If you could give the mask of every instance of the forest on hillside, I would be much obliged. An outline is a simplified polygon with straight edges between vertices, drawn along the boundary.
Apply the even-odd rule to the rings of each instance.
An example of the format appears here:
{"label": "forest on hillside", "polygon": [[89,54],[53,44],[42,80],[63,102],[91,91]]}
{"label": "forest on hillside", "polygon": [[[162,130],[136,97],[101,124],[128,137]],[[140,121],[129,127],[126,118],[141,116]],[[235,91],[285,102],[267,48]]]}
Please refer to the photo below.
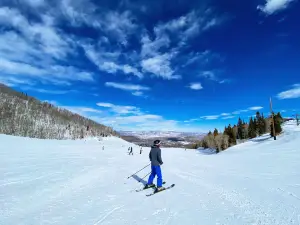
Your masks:
{"label": "forest on hillside", "polygon": [[255,117],[250,117],[248,124],[240,118],[238,120],[237,125],[231,126],[231,124],[225,127],[224,131],[220,132],[216,129],[212,132],[210,131],[203,139],[192,146],[192,147],[196,149],[200,147],[207,148],[215,149],[217,153],[237,144],[241,143],[253,138],[261,136],[264,134],[269,133],[271,138],[275,136],[281,133],[282,130],[281,125],[285,120],[282,117],[280,113],[273,113],[274,121],[274,125],[275,135],[273,131],[273,120],[271,116],[267,117],[263,117],[265,116],[259,112],[257,112]]}
{"label": "forest on hillside", "polygon": [[64,109],[56,107],[53,105],[46,102],[43,102],[24,93],[18,92],[0,83],[0,133],[10,135],[44,139],[78,139],[88,137],[103,137],[117,134],[112,128],[100,124]]}

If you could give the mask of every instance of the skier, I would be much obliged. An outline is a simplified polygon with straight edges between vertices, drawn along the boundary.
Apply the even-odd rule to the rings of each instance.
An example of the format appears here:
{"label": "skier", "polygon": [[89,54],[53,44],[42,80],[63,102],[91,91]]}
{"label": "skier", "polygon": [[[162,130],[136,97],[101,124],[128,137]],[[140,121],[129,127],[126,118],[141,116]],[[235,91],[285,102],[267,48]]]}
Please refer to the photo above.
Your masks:
{"label": "skier", "polygon": [[161,191],[165,189],[166,188],[162,187],[162,178],[161,167],[160,167],[163,163],[161,156],[161,151],[160,147],[161,141],[159,140],[155,140],[153,144],[153,146],[151,146],[151,150],[149,154],[149,158],[151,162],[151,173],[149,177],[148,182],[145,186],[145,188],[154,187],[156,186],[152,183],[156,175],[157,177],[157,186],[156,191]]}
{"label": "skier", "polygon": [[129,155],[133,155],[133,151],[132,147],[128,148],[130,149]]}
{"label": "skier", "polygon": [[140,154],[142,154],[142,146],[140,149]]}

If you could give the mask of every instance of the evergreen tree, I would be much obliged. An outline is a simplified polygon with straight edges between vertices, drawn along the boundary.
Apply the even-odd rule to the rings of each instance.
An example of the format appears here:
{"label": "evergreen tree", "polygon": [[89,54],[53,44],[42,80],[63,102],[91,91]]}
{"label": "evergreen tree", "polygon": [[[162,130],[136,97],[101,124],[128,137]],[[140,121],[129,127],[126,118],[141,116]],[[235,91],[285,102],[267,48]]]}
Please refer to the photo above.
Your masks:
{"label": "evergreen tree", "polygon": [[214,132],[213,133],[214,137],[216,137],[219,133],[217,129],[215,128]]}
{"label": "evergreen tree", "polygon": [[212,133],[213,132],[209,131],[208,135],[212,135]]}
{"label": "evergreen tree", "polygon": [[251,138],[255,138],[256,136],[256,134],[254,122],[252,117],[251,117],[249,122],[248,133],[248,137]]}
{"label": "evergreen tree", "polygon": [[241,118],[238,119],[237,130],[237,139],[243,139],[243,136],[242,138],[243,134],[243,123],[241,119]]}
{"label": "evergreen tree", "polygon": [[233,129],[230,124],[229,125],[227,129],[227,134],[229,137],[229,145],[236,145],[236,135],[235,137]]}
{"label": "evergreen tree", "polygon": [[253,120],[253,129],[255,133],[255,137],[257,137],[258,133],[257,132],[257,120],[255,117]]}
{"label": "evergreen tree", "polygon": [[258,128],[258,132],[260,136],[264,134],[265,132],[266,134],[266,123],[263,113],[259,118],[258,126],[259,126]]}
{"label": "evergreen tree", "polygon": [[228,135],[228,127],[227,129],[226,125],[223,133],[224,135]]}
{"label": "evergreen tree", "polygon": [[[278,114],[277,112],[276,116],[273,111],[274,123],[275,133],[276,135],[282,132],[281,124],[282,122],[282,118],[279,112]],[[271,128],[271,132],[270,133],[271,137],[274,137],[273,128],[273,121],[271,121],[270,128]]]}

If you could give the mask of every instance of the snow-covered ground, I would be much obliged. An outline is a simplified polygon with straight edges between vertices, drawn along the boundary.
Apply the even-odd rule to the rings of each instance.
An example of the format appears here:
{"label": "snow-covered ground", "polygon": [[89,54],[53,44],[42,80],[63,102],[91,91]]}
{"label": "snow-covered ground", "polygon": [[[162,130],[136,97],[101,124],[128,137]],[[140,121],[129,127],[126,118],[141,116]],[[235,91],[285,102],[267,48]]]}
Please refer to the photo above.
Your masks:
{"label": "snow-covered ground", "polygon": [[[96,140],[80,141],[64,141],[40,140],[0,135],[0,225],[19,225],[52,224],[71,225],[84,224],[89,225],[100,224],[121,225],[119,224],[138,225],[168,224],[173,225],[218,225],[224,224],[233,225],[296,225],[300,224],[300,127],[296,127],[295,122],[290,122],[284,126],[284,133],[275,141],[265,136],[234,147],[217,155],[213,154],[204,154],[200,151],[177,149],[163,149],[162,155],[164,162],[162,169],[166,185],[177,184],[174,188],[150,197],[144,196],[152,190],[147,190],[137,193],[133,190],[140,188],[141,184],[133,178],[127,179],[128,176],[148,164],[148,156],[149,148],[144,148],[142,155],[138,154],[139,148],[133,145],[134,156],[129,156],[126,151],[131,144],[116,138],[105,138],[100,142]],[[149,172],[148,168],[137,175],[141,177]]]}

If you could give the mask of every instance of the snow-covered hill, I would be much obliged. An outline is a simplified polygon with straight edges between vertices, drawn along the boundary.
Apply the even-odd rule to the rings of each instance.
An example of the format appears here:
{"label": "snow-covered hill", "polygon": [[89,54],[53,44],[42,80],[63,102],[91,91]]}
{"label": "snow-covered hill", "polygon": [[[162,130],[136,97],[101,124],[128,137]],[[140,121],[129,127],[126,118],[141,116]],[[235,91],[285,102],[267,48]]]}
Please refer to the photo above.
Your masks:
{"label": "snow-covered hill", "polygon": [[[162,167],[163,175],[166,185],[177,184],[174,188],[150,197],[145,196],[151,189],[137,193],[133,191],[142,186],[135,178],[127,179],[128,176],[148,164],[148,148],[144,148],[143,154],[138,154],[139,147],[133,145],[134,156],[127,155],[127,149],[131,144],[115,137],[105,138],[101,141],[93,140],[81,141],[62,141],[40,140],[0,135],[0,224],[9,225],[26,224],[52,224],[71,225],[82,224],[93,225],[100,224],[104,225],[135,224],[151,225],[155,224],[190,225],[194,224],[209,225],[223,224],[234,225],[295,225],[300,223],[300,147],[300,127],[296,127],[295,122],[289,122],[284,127],[284,133],[275,141],[265,136],[231,148],[217,155],[206,154],[201,151],[178,149],[162,149],[162,156],[165,163]],[[141,178],[149,172],[148,168],[138,174]]]}

